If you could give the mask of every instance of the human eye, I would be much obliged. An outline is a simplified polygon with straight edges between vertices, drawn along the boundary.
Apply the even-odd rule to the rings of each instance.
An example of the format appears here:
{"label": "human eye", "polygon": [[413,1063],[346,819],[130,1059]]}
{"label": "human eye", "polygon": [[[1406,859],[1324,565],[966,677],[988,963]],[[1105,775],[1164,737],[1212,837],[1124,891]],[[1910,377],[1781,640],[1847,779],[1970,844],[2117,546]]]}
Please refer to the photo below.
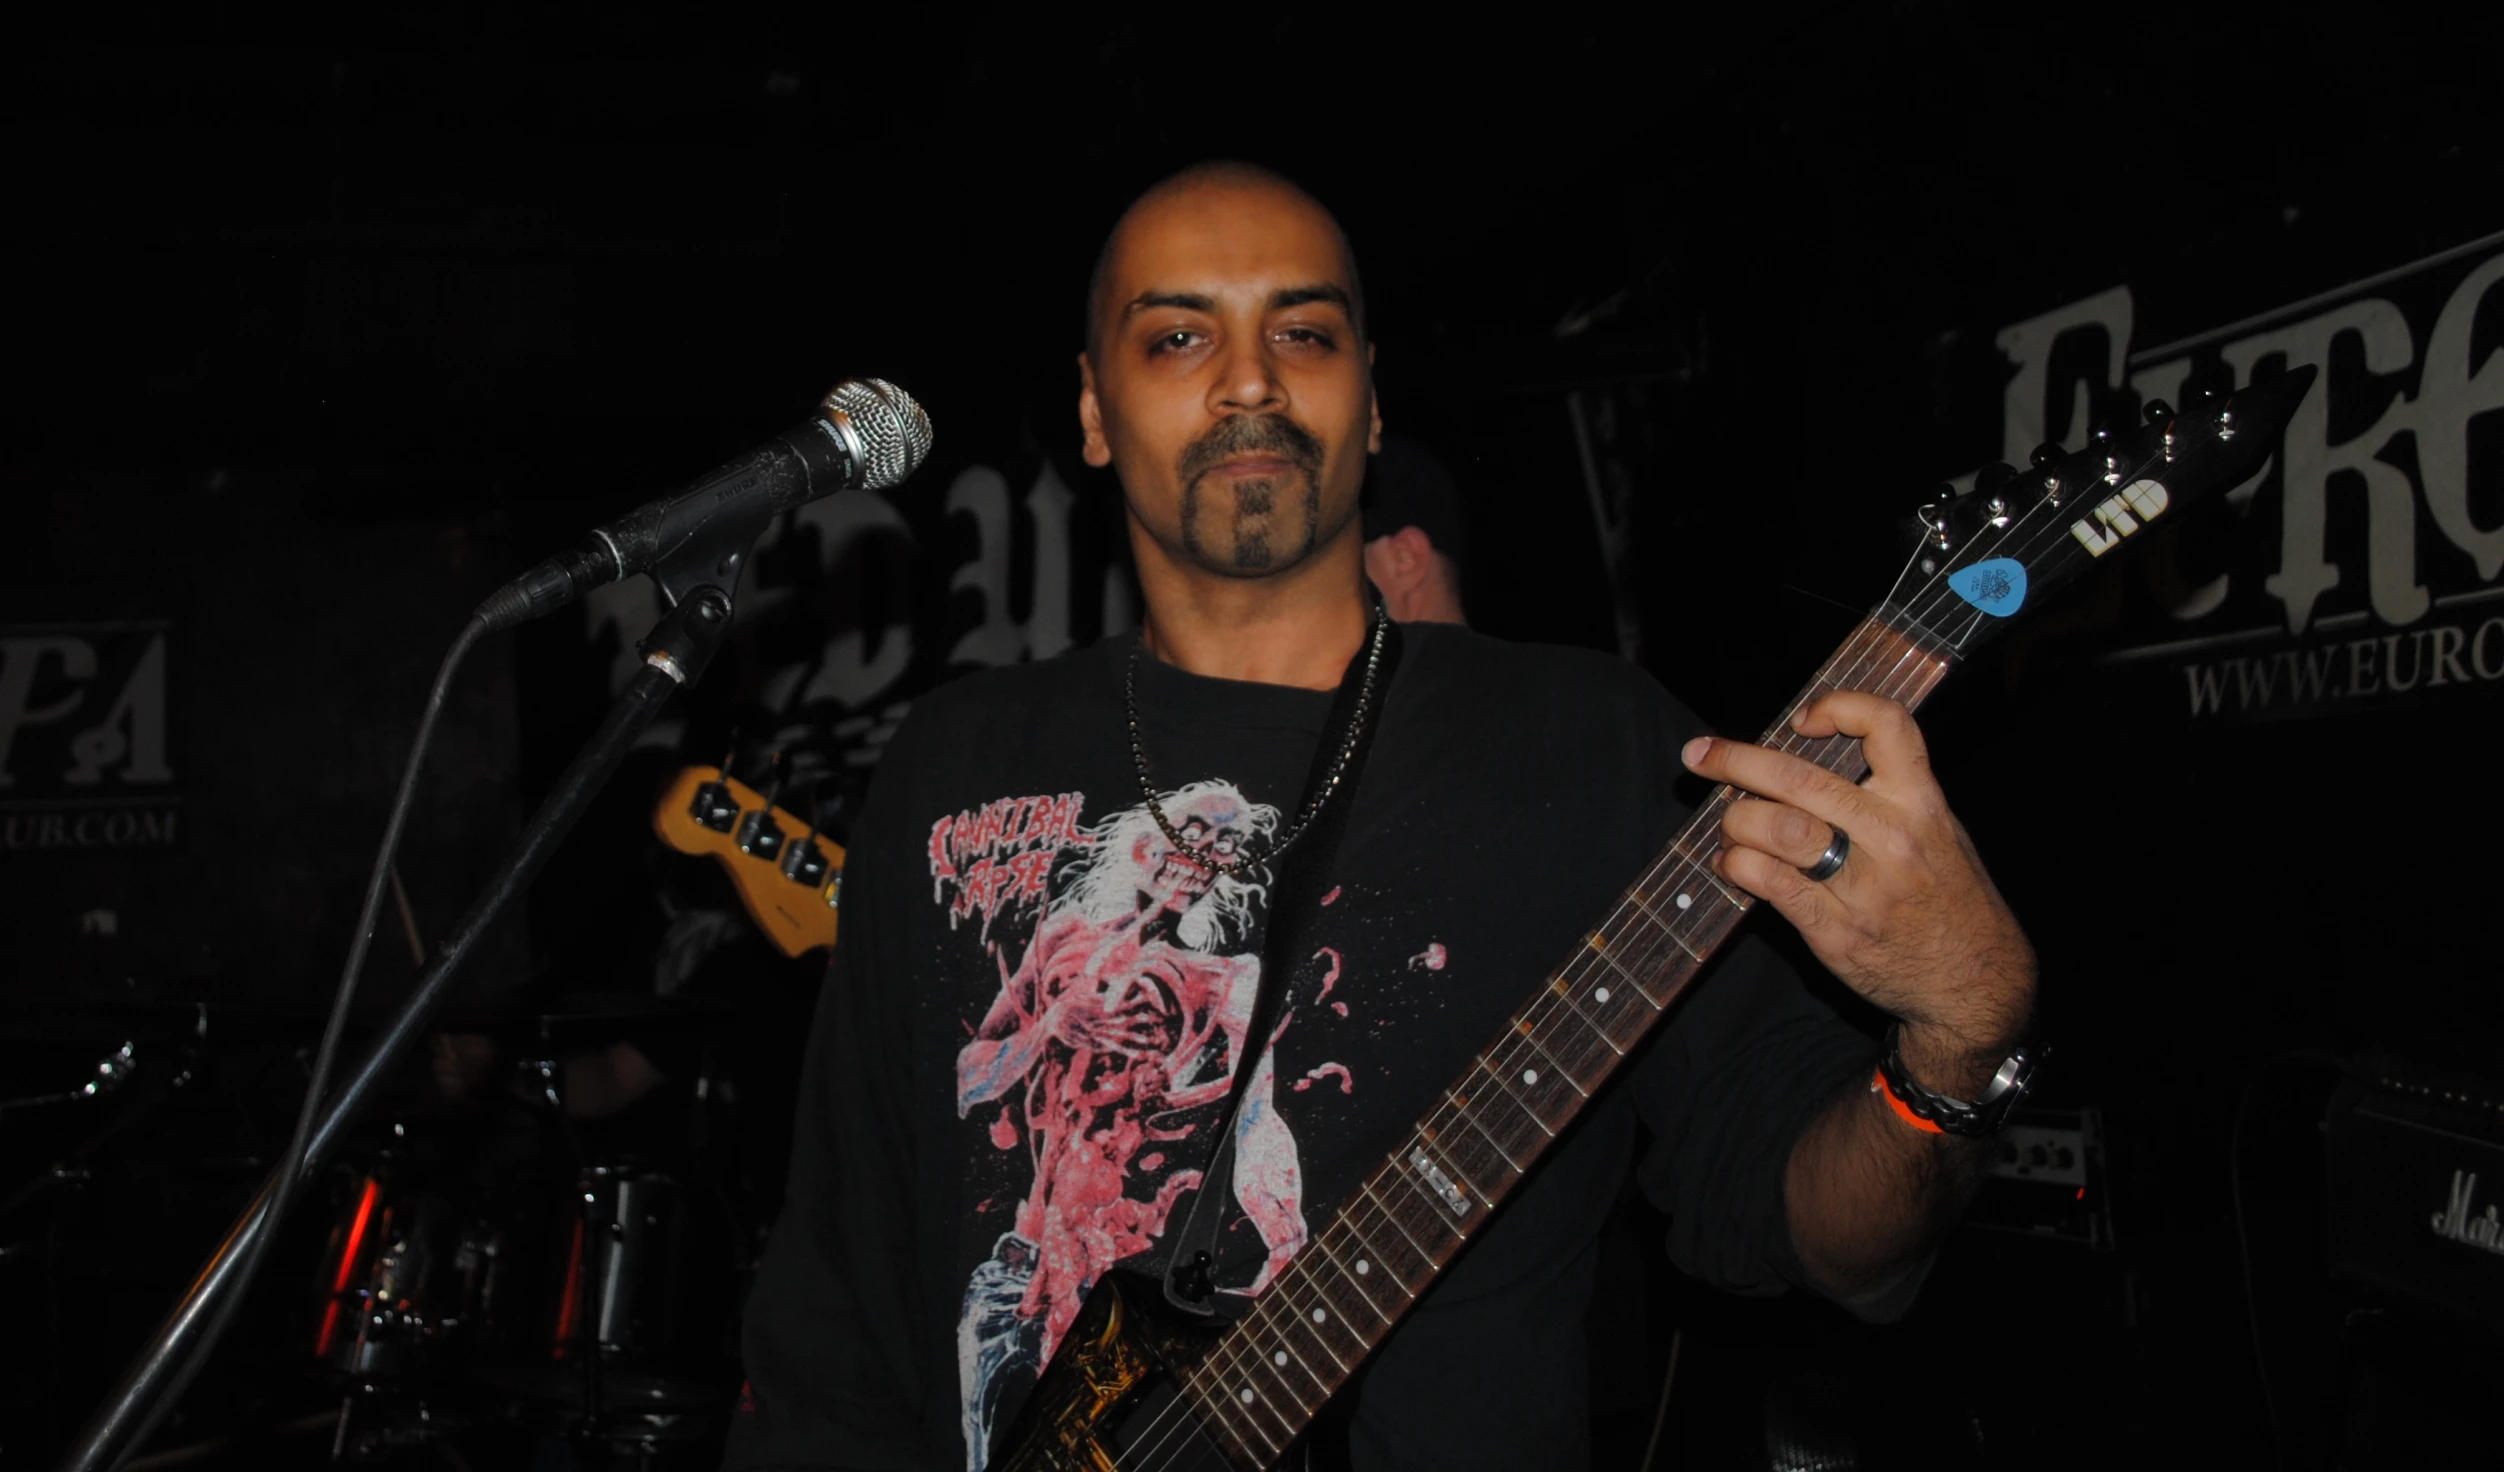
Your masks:
{"label": "human eye", "polygon": [[1281,327],[1274,336],[1282,343],[1294,347],[1324,351],[1334,350],[1338,342],[1337,334],[1327,326],[1308,323],[1297,323]]}
{"label": "human eye", "polygon": [[1150,356],[1161,356],[1186,351],[1198,345],[1203,339],[1201,334],[1191,329],[1178,327],[1162,331],[1149,339],[1147,349]]}

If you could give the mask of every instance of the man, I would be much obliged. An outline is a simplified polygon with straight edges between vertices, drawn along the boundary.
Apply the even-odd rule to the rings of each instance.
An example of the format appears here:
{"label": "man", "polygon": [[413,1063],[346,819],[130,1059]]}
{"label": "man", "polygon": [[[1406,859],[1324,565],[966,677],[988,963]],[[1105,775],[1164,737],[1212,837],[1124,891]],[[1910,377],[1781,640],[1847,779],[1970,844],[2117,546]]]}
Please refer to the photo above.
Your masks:
{"label": "man", "polygon": [[[1377,639],[1363,577],[1357,490],[1380,429],[1357,269],[1333,217],[1296,187],[1259,169],[1222,163],[1189,170],[1143,195],[1108,239],[1091,293],[1079,407],[1086,459],[1119,472],[1148,616],[1137,638],[960,681],[923,699],[888,753],[850,851],[845,934],[819,1008],[787,1206],[753,1292],[734,1467],[976,1468],[1108,1265],[1162,1271],[1226,1113],[1226,1084],[1252,1054],[1211,1276],[1218,1288],[1254,1293],[1317,1232],[1675,831],[1679,767],[1762,794],[1729,810],[1719,878],[1768,900],[1843,981],[1900,1020],[1906,1086],[1974,1100],[2017,1044],[2031,1005],[2032,955],[1929,777],[1918,732],[1901,708],[1870,696],[1831,695],[1799,718],[1803,734],[1863,736],[1872,775],[1858,788],[1790,756],[1717,738],[1621,660],[1502,644],[1444,624],[1408,624],[1339,841],[1265,1039],[1250,1031],[1274,852],[1293,843],[1307,771],[1332,757],[1331,696]],[[1354,1397],[1349,1448],[1360,1469],[1577,1468],[1586,1459],[1581,1334],[1600,1224],[1628,1167],[1638,1108],[1660,1142],[1635,1169],[1672,1217],[1671,1253],[1690,1274],[1741,1292],[1799,1283],[1878,1316],[1900,1307],[1972,1172],[1977,1144],[1925,1131],[1870,1087],[1874,1048],[1808,997],[1761,943],[1742,940],[1679,1007],[1624,1088],[1607,1089],[1375,1355]]]}
{"label": "man", "polygon": [[1461,595],[1461,561],[1466,545],[1458,487],[1446,466],[1426,448],[1395,434],[1384,434],[1381,449],[1372,456],[1363,499],[1363,571],[1392,618],[1400,622],[1467,623]]}

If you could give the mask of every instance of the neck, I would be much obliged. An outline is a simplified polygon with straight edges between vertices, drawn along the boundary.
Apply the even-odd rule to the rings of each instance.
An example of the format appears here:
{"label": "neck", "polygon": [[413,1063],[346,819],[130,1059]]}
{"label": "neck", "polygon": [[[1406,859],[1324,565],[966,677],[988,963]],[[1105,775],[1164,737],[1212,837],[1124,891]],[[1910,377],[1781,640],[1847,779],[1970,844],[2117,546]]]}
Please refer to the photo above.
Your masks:
{"label": "neck", "polygon": [[1367,633],[1368,608],[1355,526],[1290,569],[1265,578],[1229,578],[1174,561],[1134,523],[1132,540],[1147,610],[1142,632],[1149,652],[1165,663],[1197,675],[1326,691],[1336,687]]}

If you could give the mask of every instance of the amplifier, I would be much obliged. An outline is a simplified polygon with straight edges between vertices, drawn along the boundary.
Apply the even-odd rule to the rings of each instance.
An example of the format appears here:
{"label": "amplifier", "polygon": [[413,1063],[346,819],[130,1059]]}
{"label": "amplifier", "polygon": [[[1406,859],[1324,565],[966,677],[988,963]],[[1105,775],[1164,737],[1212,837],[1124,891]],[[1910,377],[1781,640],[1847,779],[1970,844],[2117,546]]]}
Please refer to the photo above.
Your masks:
{"label": "amplifier", "polygon": [[2328,1180],[2328,1240],[2331,1266],[2336,1273],[2450,1312],[2504,1326],[2504,1222],[2499,1222],[2499,1203],[2504,1203],[2504,1078],[2385,1059],[2368,1059],[2332,1099],[2325,1122]]}

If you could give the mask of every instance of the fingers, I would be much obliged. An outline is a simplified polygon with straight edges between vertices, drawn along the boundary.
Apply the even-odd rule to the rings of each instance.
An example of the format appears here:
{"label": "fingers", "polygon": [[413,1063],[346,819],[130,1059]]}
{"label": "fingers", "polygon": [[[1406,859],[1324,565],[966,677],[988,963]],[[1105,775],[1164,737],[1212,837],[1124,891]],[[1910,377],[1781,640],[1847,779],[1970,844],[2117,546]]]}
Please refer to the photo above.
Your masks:
{"label": "fingers", "polygon": [[1928,772],[1927,743],[1908,709],[1896,701],[1864,692],[1839,691],[1826,694],[1807,706],[1793,722],[1793,729],[1815,739],[1838,734],[1860,738],[1874,777]]}
{"label": "fingers", "polygon": [[1828,824],[1850,830],[1865,801],[1855,784],[1798,756],[1724,738],[1701,737],[1689,742],[1682,754],[1686,765],[1698,774],[1803,811]]}
{"label": "fingers", "polygon": [[1774,906],[1788,922],[1813,939],[1831,935],[1851,920],[1850,911],[1826,885],[1808,879],[1801,869],[1782,857],[1757,848],[1725,845],[1716,864],[1723,878]]}
{"label": "fingers", "polygon": [[1811,868],[1823,857],[1837,830],[1836,825],[1784,804],[1744,798],[1734,803],[1723,816],[1723,834],[1726,844],[1763,852],[1799,869]]}

